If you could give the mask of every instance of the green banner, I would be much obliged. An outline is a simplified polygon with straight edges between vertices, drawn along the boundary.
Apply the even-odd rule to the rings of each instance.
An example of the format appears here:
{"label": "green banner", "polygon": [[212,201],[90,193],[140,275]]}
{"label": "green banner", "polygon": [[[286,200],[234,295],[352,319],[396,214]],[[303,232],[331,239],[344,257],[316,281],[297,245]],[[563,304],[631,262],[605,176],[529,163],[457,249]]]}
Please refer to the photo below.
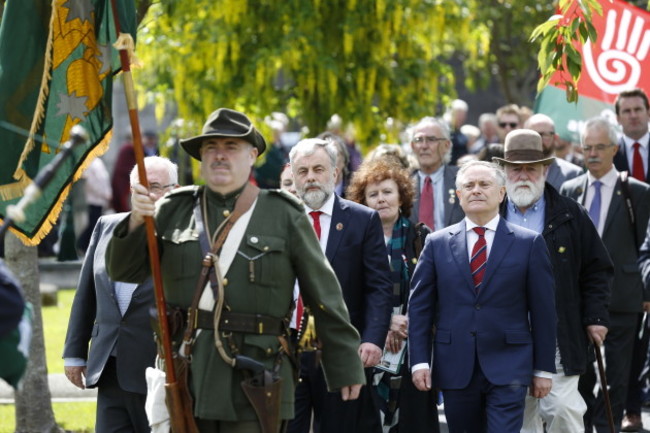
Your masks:
{"label": "green banner", "polygon": [[572,142],[579,143],[582,126],[588,119],[598,116],[610,118],[613,125],[617,124],[616,118],[613,105],[607,103],[587,96],[581,95],[576,103],[567,102],[565,90],[549,85],[542,90],[538,95],[535,102],[534,112],[545,114],[554,120],[556,133],[563,139]]}
{"label": "green banner", "polygon": [[[27,217],[24,222],[16,223],[12,230],[27,244],[37,244],[49,231],[56,220],[73,181],[79,179],[84,169],[93,158],[107,151],[112,125],[112,77],[119,69],[119,54],[112,45],[117,39],[110,0],[7,0],[0,29],[0,144],[2,151],[0,162],[0,218],[5,218],[7,206],[18,202],[25,188],[45,165],[49,163],[61,149],[61,144],[68,140],[70,128],[78,124],[85,128],[90,138],[87,144],[76,146],[73,155],[55,176],[40,198],[27,209]],[[121,32],[135,36],[135,10],[133,0],[117,0]]]}

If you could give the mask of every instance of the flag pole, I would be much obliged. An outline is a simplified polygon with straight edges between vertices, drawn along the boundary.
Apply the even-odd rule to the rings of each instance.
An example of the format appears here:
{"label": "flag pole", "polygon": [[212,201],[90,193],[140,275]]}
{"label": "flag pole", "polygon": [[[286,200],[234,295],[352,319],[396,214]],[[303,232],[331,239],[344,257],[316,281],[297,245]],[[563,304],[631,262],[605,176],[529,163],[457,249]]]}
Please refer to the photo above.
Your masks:
{"label": "flag pole", "polygon": [[[167,403],[169,411],[171,428],[173,433],[182,433],[187,431],[183,420],[185,413],[189,409],[189,415],[192,415],[192,408],[182,408],[183,399],[179,388],[173,361],[173,356],[169,326],[167,318],[167,309],[164,294],[160,269],[158,245],[155,235],[154,221],[152,217],[146,216],[144,220],[154,289],[159,328],[159,338],[161,343],[166,372]],[[120,47],[119,50],[123,81],[128,111],[140,184],[148,189],[148,184],[144,161],[144,151],[142,145],[140,126],[137,108],[137,103],[128,50],[126,47]],[[120,33],[119,12],[115,0],[111,0],[111,4],[115,25],[116,32],[119,38]]]}

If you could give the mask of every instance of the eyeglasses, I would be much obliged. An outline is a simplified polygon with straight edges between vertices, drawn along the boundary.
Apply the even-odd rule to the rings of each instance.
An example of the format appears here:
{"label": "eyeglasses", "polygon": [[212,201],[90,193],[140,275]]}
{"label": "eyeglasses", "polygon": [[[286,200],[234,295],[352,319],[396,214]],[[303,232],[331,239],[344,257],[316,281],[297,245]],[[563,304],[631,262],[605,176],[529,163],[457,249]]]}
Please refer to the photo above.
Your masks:
{"label": "eyeglasses", "polygon": [[500,128],[505,128],[508,126],[513,129],[518,127],[518,123],[516,122],[499,122],[498,124]]}
{"label": "eyeglasses", "polygon": [[541,137],[544,138],[551,138],[555,136],[555,131],[551,131],[549,132],[538,132]]}
{"label": "eyeglasses", "polygon": [[593,150],[596,150],[597,152],[601,152],[610,147],[614,145],[610,144],[611,145],[603,144],[599,144],[597,145],[587,146],[583,146],[582,148],[584,153],[589,153]]}
{"label": "eyeglasses", "polygon": [[150,193],[158,194],[165,191],[167,189],[174,186],[174,184],[162,185],[158,183],[150,183],[148,189]]}
{"label": "eyeglasses", "polygon": [[425,142],[433,144],[440,141],[445,141],[448,139],[443,137],[429,136],[419,136],[414,138],[413,137],[413,142],[417,144],[421,144]]}

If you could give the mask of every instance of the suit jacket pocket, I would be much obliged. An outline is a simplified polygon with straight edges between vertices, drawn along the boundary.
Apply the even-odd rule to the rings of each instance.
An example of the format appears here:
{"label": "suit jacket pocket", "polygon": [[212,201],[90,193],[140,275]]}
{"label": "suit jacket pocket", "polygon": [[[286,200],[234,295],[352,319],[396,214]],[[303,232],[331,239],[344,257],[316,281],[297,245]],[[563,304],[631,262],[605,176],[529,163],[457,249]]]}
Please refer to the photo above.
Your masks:
{"label": "suit jacket pocket", "polygon": [[507,344],[528,344],[532,343],[532,338],[530,333],[526,331],[505,331],[505,339]]}
{"label": "suit jacket pocket", "polygon": [[435,335],[434,339],[436,343],[452,344],[451,343],[451,331],[446,330],[438,329]]}

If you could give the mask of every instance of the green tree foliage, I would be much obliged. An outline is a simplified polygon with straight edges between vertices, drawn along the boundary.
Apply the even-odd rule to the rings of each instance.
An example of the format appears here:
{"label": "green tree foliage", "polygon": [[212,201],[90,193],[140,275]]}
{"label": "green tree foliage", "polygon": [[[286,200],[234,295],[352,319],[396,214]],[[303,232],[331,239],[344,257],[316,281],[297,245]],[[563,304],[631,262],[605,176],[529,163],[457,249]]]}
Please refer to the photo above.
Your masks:
{"label": "green tree foliage", "polygon": [[331,115],[336,112],[356,126],[357,135],[361,142],[377,139],[389,117],[406,121],[434,113],[436,107],[452,98],[455,78],[448,61],[456,52],[463,52],[468,64],[480,65],[489,49],[489,34],[477,18],[481,1],[469,0],[449,1],[395,0],[292,0],[284,2],[265,0],[181,0],[152,5],[139,35],[138,55],[147,66],[135,77],[141,86],[177,101],[181,116],[201,122],[210,111],[220,106],[239,108],[259,118],[275,110],[282,110],[305,123],[313,134],[320,132]]}

